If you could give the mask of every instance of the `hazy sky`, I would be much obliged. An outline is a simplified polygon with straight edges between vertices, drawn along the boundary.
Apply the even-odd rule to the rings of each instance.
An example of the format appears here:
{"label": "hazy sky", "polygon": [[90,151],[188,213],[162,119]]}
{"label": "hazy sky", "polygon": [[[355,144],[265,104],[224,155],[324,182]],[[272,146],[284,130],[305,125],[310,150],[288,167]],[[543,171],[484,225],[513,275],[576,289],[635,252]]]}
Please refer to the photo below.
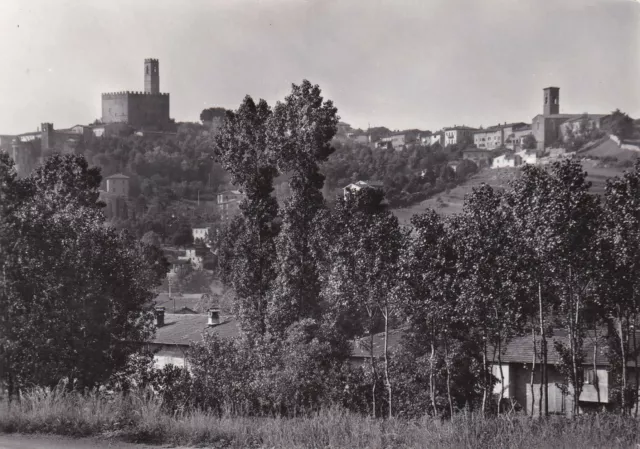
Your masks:
{"label": "hazy sky", "polygon": [[246,94],[273,103],[287,94],[291,84],[307,79],[321,86],[325,97],[333,100],[343,120],[357,127],[384,125],[393,129],[416,128],[433,130],[456,124],[486,126],[505,121],[528,121],[542,110],[542,88],[551,85],[561,87],[561,112],[609,112],[616,108],[640,118],[640,2],[633,0],[268,0],[134,0],[1,0],[0,5],[0,134],[31,131],[47,120],[59,128],[92,121],[100,116],[101,92],[143,89],[143,60],[148,57],[159,58],[161,91],[171,93],[171,116],[180,121],[196,121],[203,107],[218,106],[235,109]]}

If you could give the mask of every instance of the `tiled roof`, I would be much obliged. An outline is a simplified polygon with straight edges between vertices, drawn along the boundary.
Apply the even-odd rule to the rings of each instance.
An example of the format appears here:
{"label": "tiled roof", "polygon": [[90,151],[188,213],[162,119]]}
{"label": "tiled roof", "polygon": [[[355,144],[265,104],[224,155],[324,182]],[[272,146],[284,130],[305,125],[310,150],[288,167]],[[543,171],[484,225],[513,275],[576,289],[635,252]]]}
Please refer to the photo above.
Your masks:
{"label": "tiled roof", "polygon": [[[587,114],[587,118],[590,119],[600,119],[605,117],[609,115],[607,114]],[[578,116],[567,120],[567,122],[574,122],[582,120],[585,114],[582,114]]]}
{"label": "tiled roof", "polygon": [[[371,338],[366,336],[356,340],[353,346],[352,357],[359,358],[366,358],[370,357],[370,352],[369,347]],[[404,328],[389,330],[388,347],[389,351],[390,351],[398,347],[404,335],[405,330]],[[373,335],[373,352],[375,357],[380,357],[383,355],[384,347],[384,332]]]}
{"label": "tiled roof", "polygon": [[[531,363],[533,359],[533,344],[531,335],[513,338],[502,350],[501,361],[509,363]],[[560,363],[560,358],[555,348],[555,341],[559,342],[568,347],[569,343],[569,338],[565,330],[556,330],[553,336],[547,339],[547,356],[548,364],[554,365]],[[607,356],[608,348],[605,341],[600,341],[597,348],[596,361],[596,365],[609,365]],[[593,339],[588,336],[584,339],[584,345],[585,363],[589,364],[593,364]],[[540,339],[538,335],[537,340],[538,350],[539,352]],[[490,349],[490,356],[494,357],[494,350]],[[496,361],[498,356],[496,350],[495,355]],[[538,357],[537,362],[540,362]]]}
{"label": "tiled roof", "polygon": [[[533,359],[533,344],[531,335],[513,337],[501,350],[502,354],[500,358],[503,363],[517,363],[530,364]],[[554,365],[559,363],[560,359],[555,347],[554,341],[558,341],[568,347],[569,339],[566,330],[556,329],[553,336],[547,338],[547,356],[548,364]],[[596,365],[605,366],[609,365],[607,354],[609,348],[605,340],[605,331],[600,329],[596,357]],[[363,337],[354,346],[352,357],[359,358],[366,358],[370,357],[368,349],[369,337]],[[592,365],[594,345],[593,332],[589,332],[584,339],[584,346],[585,364]],[[401,343],[404,333],[404,328],[389,331],[388,351],[396,350]],[[374,356],[379,357],[383,355],[384,333],[374,334]],[[490,347],[488,351],[490,360],[498,360],[497,349]],[[540,339],[539,334],[536,338],[539,352]],[[640,330],[636,336],[640,340]],[[629,361],[629,365],[633,366],[633,361]],[[536,362],[540,362],[539,356]]]}
{"label": "tiled roof", "polygon": [[165,314],[164,321],[164,325],[156,329],[156,337],[150,342],[155,344],[176,345],[188,346],[194,342],[201,341],[204,333],[212,332],[223,338],[234,338],[240,335],[240,330],[238,322],[229,317],[221,317],[221,324],[209,327],[207,324],[208,320],[208,314]]}

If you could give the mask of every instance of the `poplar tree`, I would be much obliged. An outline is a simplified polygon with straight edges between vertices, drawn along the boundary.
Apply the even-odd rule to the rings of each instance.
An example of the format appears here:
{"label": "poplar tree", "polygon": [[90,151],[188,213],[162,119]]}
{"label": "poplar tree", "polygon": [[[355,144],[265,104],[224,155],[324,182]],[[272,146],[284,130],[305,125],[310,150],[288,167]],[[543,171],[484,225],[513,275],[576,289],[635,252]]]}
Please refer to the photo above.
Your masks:
{"label": "poplar tree", "polygon": [[[620,400],[622,412],[627,414],[631,400],[636,401],[636,415],[638,408],[638,387],[631,398],[630,392],[631,388],[627,373],[627,367],[632,357],[637,367],[639,347],[636,338],[640,305],[640,281],[637,274],[640,269],[640,161],[636,161],[633,169],[621,176],[607,180],[604,198],[601,233],[600,239],[604,249],[599,265],[602,269],[598,278],[598,303],[601,319],[606,322],[615,337],[610,359],[614,368],[613,373],[618,379],[620,387]],[[635,385],[638,385],[638,371],[636,370]]]}
{"label": "poplar tree", "polygon": [[270,151],[277,155],[277,164],[279,171],[290,175],[291,197],[286,200],[281,214],[282,227],[276,243],[277,255],[277,276],[275,280],[269,305],[269,332],[275,336],[283,336],[287,328],[297,321],[307,318],[319,320],[321,311],[320,303],[321,279],[320,268],[325,245],[322,234],[321,212],[326,208],[322,192],[324,177],[320,172],[320,164],[328,159],[334,150],[330,143],[336,132],[338,120],[337,111],[330,100],[324,101],[319,87],[306,80],[300,86],[293,84],[291,94],[282,102],[278,102],[269,121],[268,144]]}
{"label": "poplar tree", "polygon": [[276,154],[268,144],[268,123],[273,113],[265,101],[261,99],[256,105],[251,97],[247,96],[236,112],[229,111],[215,139],[214,153],[217,160],[231,176],[233,184],[239,187],[246,196],[240,204],[242,217],[232,221],[233,228],[223,234],[233,240],[223,242],[221,246],[223,270],[235,291],[237,299],[235,306],[243,332],[251,340],[262,337],[266,332],[267,298],[275,277],[275,237],[279,231],[276,221],[279,206],[273,194],[273,181],[278,173],[276,166]]}

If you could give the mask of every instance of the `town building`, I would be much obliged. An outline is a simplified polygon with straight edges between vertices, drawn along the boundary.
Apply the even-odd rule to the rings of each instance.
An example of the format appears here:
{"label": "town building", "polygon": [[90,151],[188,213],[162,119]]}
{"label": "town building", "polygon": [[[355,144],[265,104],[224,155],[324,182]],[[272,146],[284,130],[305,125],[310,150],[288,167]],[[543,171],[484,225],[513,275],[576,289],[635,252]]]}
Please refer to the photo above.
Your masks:
{"label": "town building", "polygon": [[178,257],[178,260],[186,261],[190,262],[194,269],[198,270],[202,270],[204,267],[204,262],[208,252],[207,248],[203,245],[197,245],[193,247],[185,249],[185,254]]}
{"label": "town building", "polygon": [[157,130],[168,130],[173,127],[170,117],[170,94],[160,92],[160,80],[159,61],[155,59],[144,59],[144,91],[126,91],[106,93],[102,93],[102,124],[119,123],[126,124],[136,129]]}
{"label": "town building", "polygon": [[491,169],[494,169],[510,167],[516,167],[527,164],[533,165],[537,164],[538,160],[536,150],[522,150],[518,152],[509,151],[492,159]]}
{"label": "town building", "polygon": [[217,205],[221,221],[228,221],[240,212],[239,208],[240,204],[244,198],[244,194],[237,190],[227,190],[217,194]]}
{"label": "town building", "polygon": [[189,313],[173,314],[165,313],[166,307],[156,307],[155,311],[156,327],[155,337],[146,344],[148,350],[154,353],[155,366],[160,369],[170,364],[179,367],[189,368],[186,356],[189,347],[195,342],[202,341],[203,335],[214,332],[218,337],[231,339],[240,336],[239,322],[230,317],[224,317],[220,315],[219,309],[211,308],[207,314],[193,314]]}
{"label": "town building", "polygon": [[376,142],[375,147],[381,149],[385,149],[389,148],[398,151],[404,149],[407,143],[407,136],[404,134],[394,135],[380,138],[380,140]]}
{"label": "town building", "polygon": [[437,144],[443,147],[445,146],[445,136],[443,131],[439,131],[439,132],[434,133],[430,136],[429,141],[428,140],[430,146],[436,145]]}
{"label": "town building", "polygon": [[[543,90],[543,113],[535,116],[532,121],[532,131],[537,143],[537,149],[542,150],[553,145],[561,143],[567,136],[566,132],[570,127],[579,126],[580,121],[586,121],[588,126],[600,129],[609,114],[570,114],[560,113],[560,89],[557,87],[548,87]],[[565,122],[573,123],[564,126]]]}
{"label": "town building", "polygon": [[343,188],[343,196],[346,201],[352,194],[360,191],[364,189],[370,189],[383,190],[383,183],[380,181],[358,181],[348,185]]}
{"label": "town building", "polygon": [[116,218],[119,219],[126,219],[133,214],[133,208],[130,208],[129,199],[130,178],[122,173],[118,173],[105,178],[106,190],[99,190],[99,199],[106,204],[105,211],[105,217],[109,220]]}
{"label": "town building", "polygon": [[521,143],[521,138],[525,135],[531,133],[531,127],[527,124],[520,122],[519,123],[503,124],[494,126],[474,132],[473,137],[474,145],[478,148],[492,150],[503,147],[511,147],[514,151]]}
{"label": "town building", "polygon": [[194,242],[201,242],[207,246],[210,246],[209,241],[211,225],[199,225],[192,228],[192,233]]}
{"label": "town building", "polygon": [[469,148],[462,151],[463,160],[470,160],[480,166],[489,163],[493,156],[493,154],[491,150],[476,148]]}
{"label": "town building", "polygon": [[444,146],[464,144],[469,143],[473,143],[473,134],[478,129],[474,128],[465,126],[455,126],[450,128],[444,128],[443,132],[445,137],[444,142]]}
{"label": "town building", "polygon": [[[494,384],[493,399],[501,399],[528,415],[539,415],[540,394],[545,388],[541,387],[540,366],[541,362],[539,353],[540,337],[535,344],[530,335],[514,337],[499,348],[488,347],[488,356],[492,374],[498,381]],[[582,363],[584,386],[578,400],[581,413],[612,408],[615,400],[613,394],[609,360],[607,356],[608,349],[606,331],[602,328],[597,339],[592,331],[587,333],[584,339]],[[572,415],[574,400],[573,388],[559,369],[561,359],[554,343],[559,343],[565,347],[569,347],[569,339],[566,330],[555,329],[548,340],[547,367],[548,380],[547,385],[548,409],[550,414]],[[370,364],[371,348],[375,358],[382,359],[384,352],[384,333],[374,334],[372,345],[368,339],[356,340],[351,357],[352,365],[361,366]],[[397,350],[407,329],[402,327],[389,331],[387,344],[390,351]],[[635,374],[634,361],[629,361],[627,375],[632,387]],[[599,341],[598,350],[594,351],[595,341]],[[640,331],[635,336],[640,339]]]}

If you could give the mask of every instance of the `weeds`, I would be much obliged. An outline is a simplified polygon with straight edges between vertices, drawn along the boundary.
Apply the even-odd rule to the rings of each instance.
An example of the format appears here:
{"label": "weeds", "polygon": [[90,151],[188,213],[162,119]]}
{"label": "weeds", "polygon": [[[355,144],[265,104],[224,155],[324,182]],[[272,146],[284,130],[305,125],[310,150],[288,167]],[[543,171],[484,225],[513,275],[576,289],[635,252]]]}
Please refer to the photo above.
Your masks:
{"label": "weeds", "polygon": [[306,448],[443,448],[519,448],[631,448],[640,442],[640,420],[611,414],[587,415],[572,419],[557,417],[541,420],[523,416],[505,416],[485,419],[469,414],[455,416],[451,421],[441,421],[426,417],[416,420],[395,419],[381,420],[350,413],[338,408],[329,408],[306,417],[293,418],[218,416],[201,412],[177,412],[171,415],[163,411],[161,401],[148,392],[137,392],[128,395],[93,392],[83,395],[59,388],[51,390],[39,389],[28,392],[10,406],[6,402],[0,403],[0,432],[41,433],[77,436],[95,436],[139,443],[186,445],[196,446],[205,444],[220,448],[277,448],[281,449]]}

